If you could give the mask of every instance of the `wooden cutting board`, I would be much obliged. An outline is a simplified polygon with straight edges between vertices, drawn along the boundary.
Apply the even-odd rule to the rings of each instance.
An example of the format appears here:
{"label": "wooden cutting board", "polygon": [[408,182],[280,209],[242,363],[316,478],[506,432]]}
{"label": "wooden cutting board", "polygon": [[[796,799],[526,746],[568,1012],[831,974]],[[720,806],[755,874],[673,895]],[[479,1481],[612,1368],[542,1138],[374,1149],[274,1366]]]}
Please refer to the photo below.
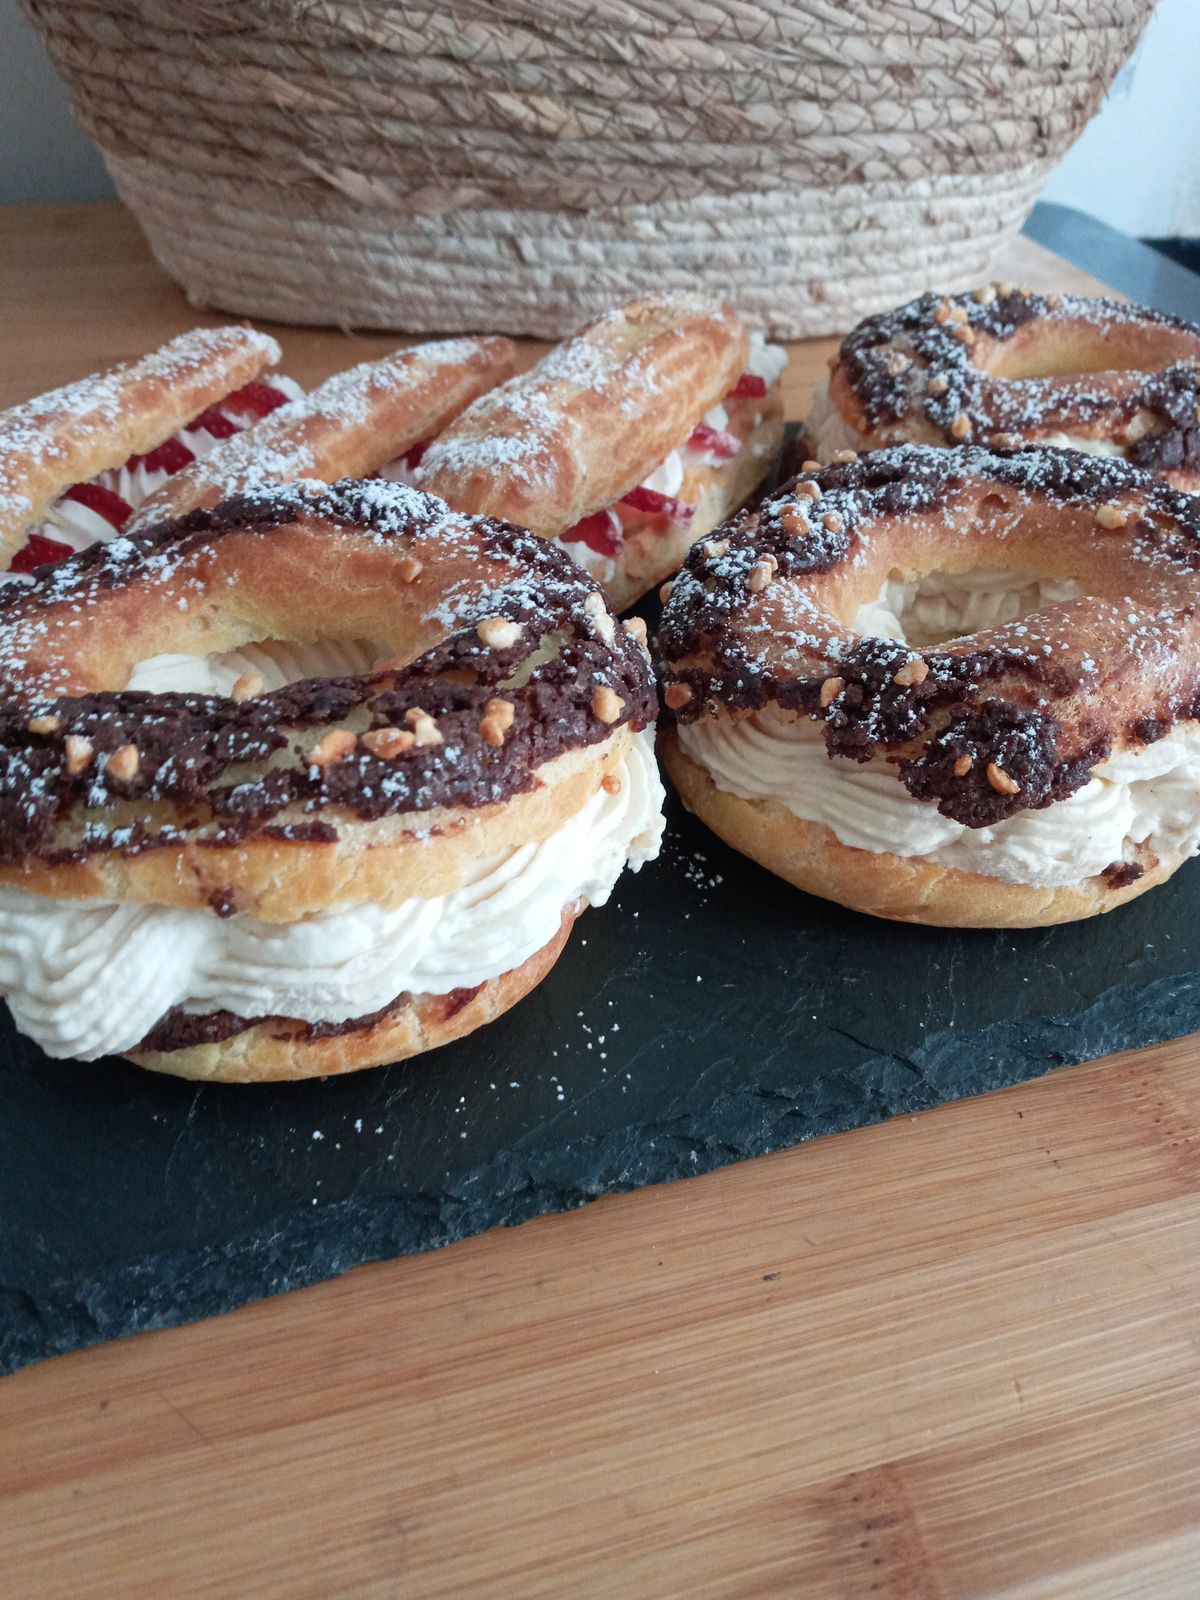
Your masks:
{"label": "wooden cutting board", "polygon": [[[1200,1589],[1200,1081],[1196,1041],[1186,1040],[724,1170],[386,1265],[190,1328],[140,1337],[47,1363],[0,1383],[0,1596],[46,1596],[529,1597],[946,1596],[1194,1596]],[[198,319],[154,266],[117,206],[9,210],[0,217],[0,405],[152,344]],[[393,339],[287,330],[287,368],[304,381],[388,347]],[[1092,281],[1026,242],[1000,272],[1039,287],[1092,288]],[[801,416],[831,342],[793,348],[788,412]]]}

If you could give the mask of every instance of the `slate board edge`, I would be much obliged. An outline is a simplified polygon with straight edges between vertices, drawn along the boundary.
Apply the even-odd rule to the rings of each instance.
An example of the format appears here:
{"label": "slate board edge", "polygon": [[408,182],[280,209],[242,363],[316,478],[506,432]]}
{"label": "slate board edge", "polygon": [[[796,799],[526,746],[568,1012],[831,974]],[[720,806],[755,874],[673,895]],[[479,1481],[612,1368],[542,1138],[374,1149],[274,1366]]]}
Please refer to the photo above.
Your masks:
{"label": "slate board edge", "polygon": [[[1141,985],[1112,987],[1083,1012],[994,1024],[973,1033],[953,1032],[954,1083],[934,1084],[930,1077],[949,1032],[930,1037],[910,1058],[887,1057],[865,1048],[861,1061],[835,1075],[837,1085],[858,1096],[817,1119],[810,1110],[815,1089],[829,1090],[834,1080],[822,1078],[804,1092],[748,1087],[714,1098],[699,1115],[647,1124],[630,1124],[601,1137],[563,1143],[538,1157],[543,1176],[532,1180],[518,1151],[473,1175],[470,1190],[339,1203],[312,1215],[289,1215],[221,1249],[145,1259],[121,1270],[75,1284],[60,1300],[35,1298],[18,1286],[0,1285],[0,1376],[47,1358],[132,1334],[189,1323],[343,1274],[356,1266],[444,1247],[496,1227],[517,1225],[540,1215],[576,1210],[599,1196],[705,1174],[745,1159],[1044,1076],[1053,1069],[1180,1037],[1200,1029],[1200,970]],[[969,1077],[962,1069],[964,1038],[975,1043],[979,1068]],[[886,1076],[910,1080],[900,1093],[880,1087]],[[559,1181],[544,1175],[556,1165],[575,1176]],[[681,1155],[690,1162],[690,1172],[680,1174]]]}

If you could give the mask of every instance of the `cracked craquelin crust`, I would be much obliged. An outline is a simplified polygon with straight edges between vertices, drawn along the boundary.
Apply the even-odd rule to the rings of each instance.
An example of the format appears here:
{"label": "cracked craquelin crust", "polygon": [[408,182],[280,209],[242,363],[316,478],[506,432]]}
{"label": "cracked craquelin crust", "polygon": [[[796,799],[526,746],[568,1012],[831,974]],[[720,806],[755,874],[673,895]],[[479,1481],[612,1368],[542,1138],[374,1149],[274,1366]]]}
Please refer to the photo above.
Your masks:
{"label": "cracked craquelin crust", "polygon": [[547,976],[562,950],[575,920],[576,908],[567,907],[557,935],[521,965],[474,988],[455,990],[443,995],[402,995],[378,1013],[337,1024],[310,1024],[286,1018],[241,1018],[229,1013],[201,1015],[170,1012],[141,1044],[126,1055],[140,1066],[193,1080],[230,1082],[273,1081],[336,1075],[413,1057],[474,1031],[513,1006]]}
{"label": "cracked craquelin crust", "polygon": [[1028,447],[1058,433],[1117,444],[1133,464],[1155,472],[1180,489],[1200,490],[1200,325],[1128,303],[1066,295],[1043,295],[991,285],[974,293],[945,296],[929,293],[894,311],[866,319],[845,338],[831,367],[830,399],[862,451],[902,442],[988,445],[998,448]]}
{"label": "cracked craquelin crust", "polygon": [[0,568],[6,568],[28,529],[41,519],[50,503],[68,488],[125,463],[131,455],[148,453],[210,406],[256,378],[281,358],[276,340],[249,327],[231,326],[187,331],[146,356],[120,364],[0,413]]}
{"label": "cracked craquelin crust", "polygon": [[[1069,797],[1108,754],[1160,739],[1176,721],[1200,717],[1200,498],[1180,493],[1122,461],[1062,451],[1000,453],[902,446],[802,476],[695,547],[671,589],[658,641],[664,705],[677,721],[775,706],[817,717],[832,759],[884,758],[909,792],[965,826],[980,827]],[[768,803],[738,801],[697,780],[672,740],[667,762],[693,808],[733,843],[769,866],[784,853],[792,866],[772,868],[821,894],[840,881],[854,906],[918,920],[988,922],[986,903],[952,913],[958,892],[980,895],[976,876],[830,845],[828,831],[770,808],[780,836],[778,853],[747,816],[766,817]],[[1013,622],[918,651],[896,641],[861,637],[848,625],[859,605],[875,599],[886,580],[1000,565],[1031,578],[1084,578],[1089,593]],[[1038,921],[1090,914],[1092,892],[1056,891],[1063,915],[1053,914],[1050,891],[989,886],[997,926],[1022,924],[1021,903],[1048,902]],[[1169,874],[1145,861],[1137,878],[1113,873],[1096,890],[1105,908]],[[905,874],[910,889],[867,895],[836,863],[856,857],[855,874]],[[928,874],[959,883],[936,914]]]}
{"label": "cracked craquelin crust", "polygon": [[413,346],[333,375],[310,393],[283,406],[174,475],[139,508],[124,531],[132,536],[164,520],[236,495],[298,481],[365,477],[442,431],[476,398],[512,374],[516,349],[506,337],[454,338]]}
{"label": "cracked craquelin crust", "polygon": [[[246,495],[42,569],[33,586],[0,592],[0,882],[62,899],[86,896],[243,911],[276,923],[365,901],[393,905],[412,895],[449,893],[474,857],[548,835],[586,802],[655,715],[653,681],[635,625],[616,625],[592,582],[562,551],[509,524],[455,514],[435,498],[389,482],[348,482]],[[204,655],[266,638],[316,640],[337,635],[388,642],[389,656],[360,677],[308,680],[267,695],[250,683],[241,697],[121,691],[134,662],[169,650]]]}

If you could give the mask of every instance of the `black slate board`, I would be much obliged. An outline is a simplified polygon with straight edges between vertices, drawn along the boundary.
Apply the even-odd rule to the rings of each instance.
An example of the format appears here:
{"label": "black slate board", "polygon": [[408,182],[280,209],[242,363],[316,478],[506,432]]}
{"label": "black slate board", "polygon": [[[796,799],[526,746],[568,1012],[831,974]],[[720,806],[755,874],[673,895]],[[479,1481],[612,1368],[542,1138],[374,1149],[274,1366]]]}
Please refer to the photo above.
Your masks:
{"label": "black slate board", "polygon": [[[755,1154],[1037,1076],[1051,1068],[1200,1029],[1200,866],[1191,862],[1169,883],[1107,917],[1053,930],[994,933],[895,928],[801,895],[737,855],[673,805],[664,857],[621,885],[608,908],[586,913],[551,976],[511,1013],[463,1042],[409,1064],[320,1083],[242,1089],[191,1086],[114,1061],[84,1065],[49,1062],[0,1015],[0,1372],[127,1332],[185,1322],[339,1273],[361,1262],[433,1248],[495,1226],[581,1205],[598,1194],[700,1173]],[[1101,269],[1117,289],[1158,301],[1137,274],[1146,248],[1112,234]],[[1029,230],[1078,264],[1076,215],[1038,206]]]}
{"label": "black slate board", "polygon": [[1035,1076],[1053,1067],[1200,1028],[1200,868],[1192,862],[1170,882],[1110,916],[1054,930],[998,933],[895,928],[801,895],[728,849],[675,808],[664,857],[622,885],[607,908],[586,913],[552,975],[513,1012],[466,1040],[409,1064],[322,1082],[279,1087],[194,1087],[114,1061],[88,1065],[50,1063],[3,1019],[0,1054],[4,1115],[0,1123],[0,1371],[127,1332],[194,1319],[341,1272],[363,1261],[424,1250],[546,1211],[572,1208],[601,1193],[703,1172],[748,1156]]}

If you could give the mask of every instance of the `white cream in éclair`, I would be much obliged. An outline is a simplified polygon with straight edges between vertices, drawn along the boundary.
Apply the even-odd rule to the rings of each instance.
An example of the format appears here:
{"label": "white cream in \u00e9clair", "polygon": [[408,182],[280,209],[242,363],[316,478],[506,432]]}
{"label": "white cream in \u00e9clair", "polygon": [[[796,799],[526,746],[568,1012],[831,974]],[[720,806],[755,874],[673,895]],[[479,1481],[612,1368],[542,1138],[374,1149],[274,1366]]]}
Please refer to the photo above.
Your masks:
{"label": "white cream in \u00e9clair", "polygon": [[[894,766],[878,756],[863,764],[828,757],[820,724],[809,716],[769,707],[753,713],[722,712],[678,727],[681,750],[706,770],[717,788],[746,800],[777,800],[800,819],[824,825],[845,847],[924,858],[944,866],[1034,887],[1076,887],[1117,861],[1133,859],[1136,847],[1147,843],[1161,858],[1178,859],[1200,851],[1200,726],[1183,722],[1159,742],[1113,753],[1075,794],[1042,809],[1023,811],[993,826],[970,829],[908,793]],[[1011,573],[983,572],[949,577],[934,574],[916,584],[888,583],[877,600],[861,608],[854,619],[856,632],[922,645],[1009,621],[1081,592],[1075,582],[1015,585]]]}
{"label": "white cream in \u00e9clair", "polygon": [[[663,833],[663,798],[650,729],[634,736],[631,754],[618,768],[619,790],[599,788],[583,808],[547,838],[477,862],[470,882],[443,897],[411,899],[389,910],[371,904],[286,925],[161,905],[53,900],[16,889],[0,889],[0,989],[18,1026],[51,1056],[86,1058],[133,1049],[173,1006],[195,1013],[227,1010],[244,1017],[281,1016],[312,1022],[342,1022],[380,1010],[402,993],[437,994],[481,984],[521,965],[556,936],[564,907],[604,905],[623,869],[637,870],[657,855]],[[328,641],[309,647],[270,641],[208,659],[171,655],[140,662],[131,674],[129,688],[224,693],[243,672],[256,671],[269,691],[299,677],[364,672],[382,652],[366,642]]]}
{"label": "white cream in \u00e9clair", "polygon": [[[847,423],[831,397],[828,379],[824,379],[814,395],[807,424],[811,444],[817,459],[824,464],[829,462],[837,452],[849,450],[858,453],[869,447],[863,436]],[[1056,432],[1030,442],[1042,446],[1077,450],[1085,454],[1124,458],[1128,452],[1114,441]],[[931,437],[930,443],[942,443],[940,437]],[[1152,424],[1153,418],[1146,412],[1146,417]]]}

